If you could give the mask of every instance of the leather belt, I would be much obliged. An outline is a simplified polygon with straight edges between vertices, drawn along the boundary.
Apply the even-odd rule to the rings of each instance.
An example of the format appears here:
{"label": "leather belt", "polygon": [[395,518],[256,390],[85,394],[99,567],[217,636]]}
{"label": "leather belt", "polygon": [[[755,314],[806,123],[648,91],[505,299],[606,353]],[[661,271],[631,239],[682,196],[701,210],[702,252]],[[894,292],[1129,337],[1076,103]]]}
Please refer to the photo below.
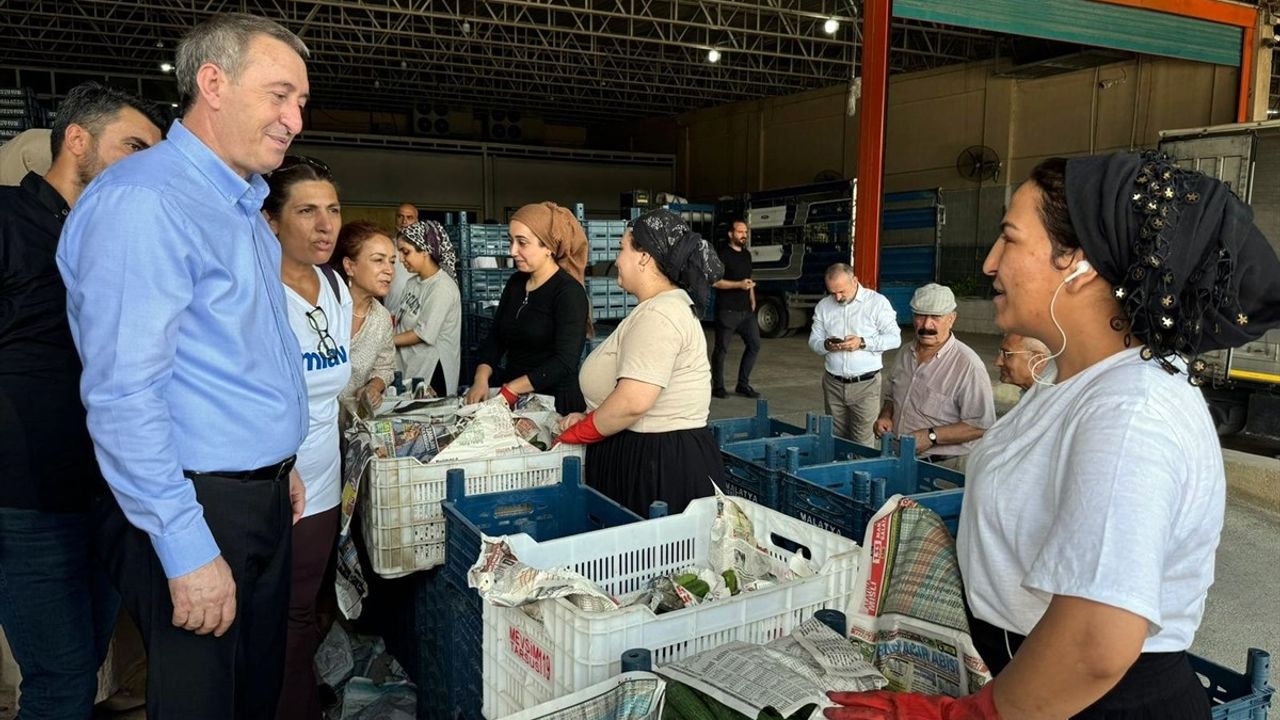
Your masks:
{"label": "leather belt", "polygon": [[836,380],[846,384],[850,384],[862,382],[872,379],[879,374],[880,370],[876,370],[854,377],[843,377],[827,371],[827,375]]}
{"label": "leather belt", "polygon": [[296,461],[296,456],[291,456],[280,462],[252,470],[240,471],[218,471],[200,472],[185,470],[183,472],[184,476],[193,480],[203,478],[218,478],[251,481],[277,481],[288,476]]}

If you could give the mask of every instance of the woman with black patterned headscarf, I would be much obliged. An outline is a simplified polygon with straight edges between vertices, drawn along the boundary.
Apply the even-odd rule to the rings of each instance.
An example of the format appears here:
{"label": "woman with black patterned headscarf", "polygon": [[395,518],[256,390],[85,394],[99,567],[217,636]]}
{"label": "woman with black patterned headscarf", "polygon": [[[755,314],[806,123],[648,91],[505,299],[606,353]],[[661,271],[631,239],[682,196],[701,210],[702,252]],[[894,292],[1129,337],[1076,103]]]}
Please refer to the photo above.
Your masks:
{"label": "woman with black patterned headscarf", "polygon": [[1202,618],[1224,517],[1225,478],[1216,429],[1198,388],[1206,369],[1198,354],[1245,343],[1280,323],[1280,259],[1253,223],[1251,210],[1220,181],[1178,167],[1164,155],[1147,153],[1046,160],[1015,193],[983,270],[993,278],[997,327],[1043,341],[1052,353],[1032,360],[1035,386],[989,430],[971,456],[957,545],[976,647],[996,677],[981,692],[956,701],[923,695],[875,693],[838,697],[850,707],[827,712],[830,717],[861,717],[864,710],[892,717],[1037,717],[1206,719],[1210,703],[1186,656]]}
{"label": "woman with black patterned headscarf", "polygon": [[433,221],[423,221],[405,227],[398,236],[398,249],[402,263],[411,274],[400,301],[399,313],[395,318],[394,343],[397,349],[397,365],[407,383],[419,378],[428,383],[437,396],[456,395],[461,361],[461,301],[458,286],[447,268],[457,260],[443,226]]}
{"label": "woman with black patterned headscarf", "polygon": [[711,396],[711,379],[705,339],[700,320],[712,284],[723,275],[723,267],[709,244],[672,212],[661,209],[645,213],[628,225],[616,263],[619,285],[641,301],[618,327],[583,363],[578,379],[590,413],[569,415],[559,442],[589,444],[584,465],[587,483],[638,514],[647,514],[651,501],[666,501],[671,512],[681,512],[690,500],[713,493],[711,482],[721,483],[724,469],[719,450],[707,426]]}

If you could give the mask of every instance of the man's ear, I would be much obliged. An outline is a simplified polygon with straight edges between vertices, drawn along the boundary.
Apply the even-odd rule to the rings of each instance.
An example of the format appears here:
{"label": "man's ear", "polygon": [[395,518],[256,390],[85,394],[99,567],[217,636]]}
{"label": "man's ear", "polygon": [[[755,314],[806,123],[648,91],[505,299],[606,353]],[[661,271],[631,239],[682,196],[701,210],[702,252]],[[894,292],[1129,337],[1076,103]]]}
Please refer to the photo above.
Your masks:
{"label": "man's ear", "polygon": [[220,67],[212,63],[206,63],[197,70],[196,81],[198,94],[213,110],[219,110],[223,102],[223,96],[230,82],[230,78]]}
{"label": "man's ear", "polygon": [[67,126],[62,143],[62,150],[69,152],[76,158],[84,157],[89,151],[92,145],[93,138],[87,129],[77,123],[72,123]]}

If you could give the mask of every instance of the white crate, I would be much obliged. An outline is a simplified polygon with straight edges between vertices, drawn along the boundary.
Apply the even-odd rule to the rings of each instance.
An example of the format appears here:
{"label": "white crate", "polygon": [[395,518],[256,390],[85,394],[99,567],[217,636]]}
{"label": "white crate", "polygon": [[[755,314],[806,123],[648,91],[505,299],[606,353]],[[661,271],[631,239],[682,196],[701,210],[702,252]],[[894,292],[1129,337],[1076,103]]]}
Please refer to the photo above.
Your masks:
{"label": "white crate", "polygon": [[662,715],[666,681],[658,676],[648,672],[632,671],[618,676],[575,693],[506,717],[500,720],[578,720],[585,717],[618,717],[637,718],[641,720],[658,720]]}
{"label": "white crate", "polygon": [[466,495],[492,493],[555,484],[561,481],[563,459],[569,456],[584,458],[584,445],[561,445],[544,452],[464,462],[425,464],[414,458],[375,459],[370,462],[363,485],[366,494],[360,501],[363,533],[373,571],[384,578],[395,578],[442,564],[445,557],[445,528],[441,504],[446,496],[446,476],[449,469],[460,468],[466,475]]}
{"label": "white crate", "polygon": [[[486,717],[501,717],[570,694],[619,674],[621,653],[632,648],[650,649],[655,667],[734,641],[765,643],[785,635],[819,609],[845,610],[851,600],[860,552],[855,542],[751,502],[734,498],[752,521],[757,542],[783,561],[793,556],[787,541],[806,547],[819,572],[811,577],[658,616],[644,606],[603,613],[586,613],[563,599],[541,601],[525,609],[485,605],[483,609],[483,712]],[[643,589],[651,579],[707,563],[712,524],[717,512],[716,498],[694,500],[681,514],[539,543],[524,535],[507,536],[513,551],[522,562],[538,568],[567,567],[593,580],[606,592],[616,596]]]}

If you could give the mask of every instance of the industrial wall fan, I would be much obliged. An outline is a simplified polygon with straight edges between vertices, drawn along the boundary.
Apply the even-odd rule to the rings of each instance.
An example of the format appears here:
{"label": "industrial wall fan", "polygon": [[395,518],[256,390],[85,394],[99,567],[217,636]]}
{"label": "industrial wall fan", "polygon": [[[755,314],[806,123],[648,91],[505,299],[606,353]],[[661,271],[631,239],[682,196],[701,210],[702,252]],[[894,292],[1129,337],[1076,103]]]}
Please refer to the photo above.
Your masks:
{"label": "industrial wall fan", "polygon": [[993,181],[998,179],[1002,168],[1002,164],[995,150],[985,145],[974,145],[964,149],[958,156],[956,162],[956,169],[961,176],[975,182]]}

